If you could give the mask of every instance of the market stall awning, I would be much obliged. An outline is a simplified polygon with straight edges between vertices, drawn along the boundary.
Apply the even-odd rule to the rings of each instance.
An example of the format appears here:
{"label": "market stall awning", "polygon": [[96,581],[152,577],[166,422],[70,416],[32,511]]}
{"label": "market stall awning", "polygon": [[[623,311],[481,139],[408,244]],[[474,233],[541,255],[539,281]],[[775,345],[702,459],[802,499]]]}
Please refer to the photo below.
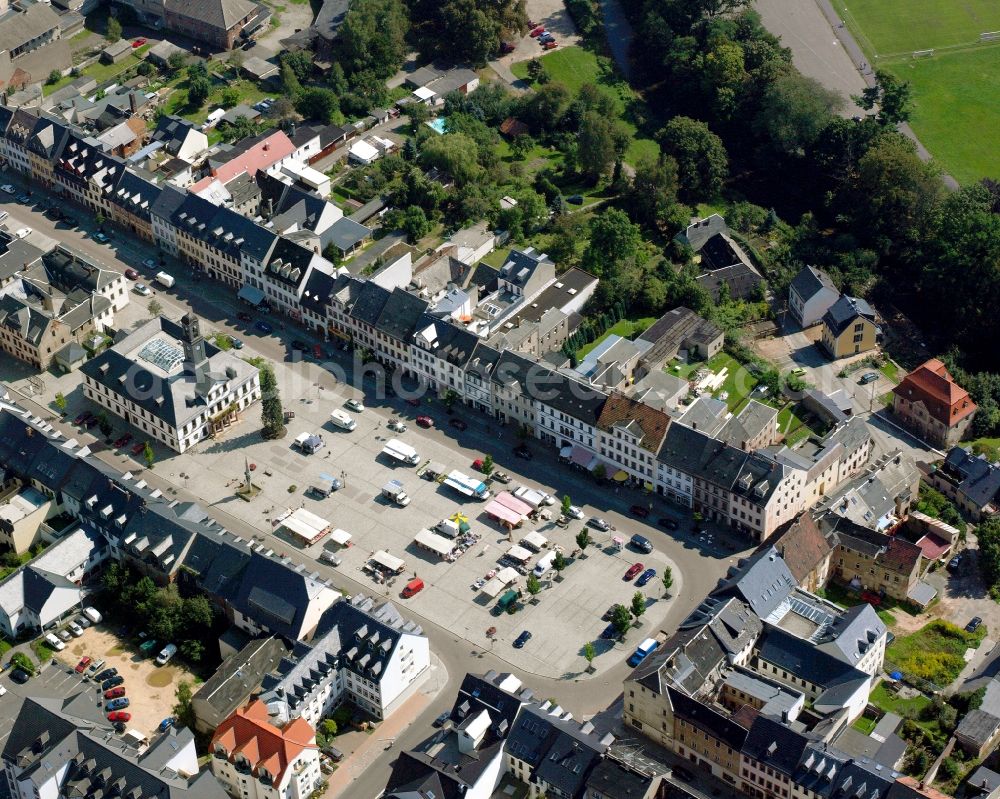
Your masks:
{"label": "market stall awning", "polygon": [[571,462],[587,470],[591,469],[596,458],[594,454],[585,448],[578,445],[573,445],[570,457]]}
{"label": "market stall awning", "polygon": [[265,299],[265,293],[260,289],[250,285],[245,285],[238,291],[238,298],[252,305],[257,306]]}
{"label": "market stall awning", "polygon": [[415,536],[414,541],[418,546],[429,550],[437,554],[443,558],[448,556],[455,545],[450,540],[425,529],[421,529]]}
{"label": "market stall awning", "polygon": [[494,499],[487,504],[484,509],[486,514],[502,522],[512,526],[516,526],[522,522],[524,518],[522,515],[500,503],[498,500]]}
{"label": "market stall awning", "polygon": [[398,573],[402,571],[405,565],[403,560],[383,550],[374,552],[370,560],[374,564],[389,571]]}
{"label": "market stall awning", "polygon": [[496,501],[509,510],[514,512],[525,518],[533,511],[533,508],[528,504],[507,491],[503,491],[498,493],[495,498]]}
{"label": "market stall awning", "polygon": [[529,544],[539,549],[545,548],[549,540],[544,536],[536,531],[530,531],[521,539],[522,543]]}
{"label": "market stall awning", "polygon": [[514,544],[506,553],[507,557],[523,562],[527,561],[532,557],[532,553],[525,548]]}
{"label": "market stall awning", "polygon": [[342,546],[347,546],[352,537],[351,534],[341,529],[337,528],[332,530],[329,535],[331,541]]}
{"label": "market stall awning", "polygon": [[309,544],[313,543],[329,531],[330,526],[328,521],[300,507],[281,522],[281,527],[296,537]]}
{"label": "market stall awning", "polygon": [[628,475],[625,471],[621,470],[615,473],[612,479],[616,482],[621,483],[627,481]]}

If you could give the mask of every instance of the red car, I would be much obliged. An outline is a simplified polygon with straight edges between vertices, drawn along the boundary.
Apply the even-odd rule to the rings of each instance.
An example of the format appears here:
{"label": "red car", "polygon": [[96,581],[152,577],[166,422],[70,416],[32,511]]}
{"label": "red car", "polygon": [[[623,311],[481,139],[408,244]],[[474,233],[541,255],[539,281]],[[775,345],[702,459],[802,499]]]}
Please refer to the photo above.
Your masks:
{"label": "red car", "polygon": [[131,433],[126,433],[115,440],[114,445],[115,449],[119,449],[127,445],[131,441],[132,437]]}
{"label": "red car", "polygon": [[127,268],[124,273],[126,277],[130,280],[137,280],[139,277],[139,273],[135,269],[131,268]]}
{"label": "red car", "polygon": [[138,38],[132,42],[132,47],[135,48],[141,47],[142,45],[146,44],[147,40],[146,38]]}
{"label": "red car", "polygon": [[248,322],[252,321],[252,317],[250,313],[243,311],[241,311],[236,314],[239,321]]}
{"label": "red car", "polygon": [[472,468],[477,471],[482,472],[484,463],[484,458],[479,458],[474,460],[472,464]]}
{"label": "red car", "polygon": [[324,354],[322,348],[320,344],[315,344],[313,348],[313,355],[317,360],[321,360],[324,358]]}
{"label": "red car", "polygon": [[107,719],[112,722],[126,722],[130,721],[131,716],[129,712],[123,711],[115,711],[107,714]]}
{"label": "red car", "polygon": [[80,426],[85,424],[91,417],[90,412],[83,412],[77,416],[74,420],[74,425]]}
{"label": "red car", "polygon": [[416,424],[423,428],[429,428],[433,426],[433,421],[430,417],[425,415],[421,415],[416,418]]}
{"label": "red car", "polygon": [[76,673],[83,673],[90,664],[92,662],[92,658],[89,656],[84,656],[79,662],[75,668]]}
{"label": "red car", "polygon": [[132,454],[137,456],[143,452],[145,448],[145,442],[138,442],[133,446],[131,450]]}
{"label": "red car", "polygon": [[104,693],[104,699],[114,699],[119,698],[125,696],[126,690],[124,686],[119,686],[106,690]]}
{"label": "red car", "polygon": [[515,47],[514,43],[508,42],[502,42],[500,50],[501,54],[507,54],[514,51]]}
{"label": "red car", "polygon": [[546,42],[543,46],[543,49],[547,50],[551,50],[557,47],[557,42],[554,40]]}
{"label": "red car", "polygon": [[546,31],[545,30],[544,26],[538,26],[531,30],[529,34],[532,38],[536,38]]}
{"label": "red car", "polygon": [[647,507],[639,505],[632,505],[630,508],[630,513],[635,516],[645,519],[649,516],[649,510]]}
{"label": "red car", "polygon": [[627,581],[631,581],[645,569],[642,563],[635,563],[625,572],[623,580]]}

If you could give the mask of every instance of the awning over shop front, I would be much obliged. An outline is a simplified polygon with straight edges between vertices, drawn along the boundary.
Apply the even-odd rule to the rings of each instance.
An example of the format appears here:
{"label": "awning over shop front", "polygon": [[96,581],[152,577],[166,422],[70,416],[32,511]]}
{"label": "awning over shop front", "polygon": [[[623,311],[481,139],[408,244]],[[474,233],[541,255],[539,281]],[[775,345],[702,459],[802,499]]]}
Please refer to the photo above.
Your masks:
{"label": "awning over shop front", "polygon": [[577,445],[572,447],[570,458],[570,462],[587,470],[591,470],[595,466],[596,457],[593,453],[582,447]]}
{"label": "awning over shop front", "polygon": [[238,298],[252,305],[257,306],[265,299],[265,295],[263,291],[251,285],[245,285],[238,291]]}
{"label": "awning over shop front", "polygon": [[616,482],[622,483],[628,480],[628,474],[624,470],[620,470],[614,474],[613,479]]}
{"label": "awning over shop front", "polygon": [[503,523],[512,527],[521,524],[524,517],[515,511],[508,508],[495,499],[488,503],[484,508],[485,513]]}

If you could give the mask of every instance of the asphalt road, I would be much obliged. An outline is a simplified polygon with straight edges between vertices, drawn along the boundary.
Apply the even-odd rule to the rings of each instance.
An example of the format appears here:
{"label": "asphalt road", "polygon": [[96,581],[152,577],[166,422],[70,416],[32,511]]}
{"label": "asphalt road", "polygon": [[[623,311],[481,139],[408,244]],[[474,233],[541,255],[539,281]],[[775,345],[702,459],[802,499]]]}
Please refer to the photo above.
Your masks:
{"label": "asphalt road", "polygon": [[[463,416],[473,423],[458,438],[463,449],[494,452],[498,467],[529,479],[542,480],[554,470],[560,471],[560,483],[571,496],[585,497],[616,528],[644,534],[676,563],[684,578],[684,595],[672,598],[673,606],[664,627],[671,630],[703,598],[747,544],[727,537],[721,530],[715,537],[717,546],[709,551],[690,533],[691,525],[682,512],[659,503],[651,516],[670,514],[682,519],[681,530],[670,534],[628,516],[628,507],[635,502],[648,503],[646,495],[622,489],[598,493],[591,478],[556,462],[555,453],[535,443],[535,458],[528,462],[513,459],[512,451],[517,442],[513,430],[501,429],[487,416],[463,410]],[[397,752],[414,746],[429,733],[432,719],[451,706],[458,685],[466,671],[484,672],[490,669],[514,672],[538,695],[555,698],[578,717],[593,715],[612,705],[621,694],[623,679],[629,670],[624,662],[591,679],[567,681],[544,678],[518,671],[502,659],[502,652],[482,651],[447,629],[418,618],[429,638],[432,650],[447,670],[450,682],[396,741],[395,746],[375,760],[352,790],[359,796],[375,796],[382,790]],[[288,321],[271,336],[263,336],[235,319],[240,306],[233,291],[213,282],[192,280],[189,267],[168,257],[163,268],[178,280],[170,291],[155,290],[166,316],[178,316],[190,308],[216,328],[242,337],[252,349],[270,360],[293,360],[286,342],[298,337],[311,343],[321,340]],[[114,268],[141,267],[142,260],[157,256],[156,247],[108,226],[112,245],[102,245],[83,232],[97,229],[92,216],[82,208],[71,208],[82,230],[51,222],[39,212],[0,193],[0,208],[30,227]],[[371,593],[371,587],[292,550],[288,555],[350,592]],[[267,544],[281,552],[289,547],[265,528],[251,527],[215,505],[211,511],[234,533],[249,539],[256,535],[273,539]],[[181,500],[200,501],[199,497],[169,480],[163,470],[143,472],[148,483]],[[44,418],[52,419],[51,409],[23,397],[21,401]],[[437,425],[421,434],[452,440],[448,425]],[[87,436],[58,420],[51,420],[65,435],[85,440]],[[405,408],[401,400],[391,398],[375,404],[394,413]],[[97,456],[121,469],[121,457],[106,449]],[[37,185],[29,183],[34,201],[51,196]],[[21,189],[27,184],[11,173],[2,178]],[[343,368],[349,364],[348,355],[341,353]],[[430,414],[443,413],[443,409],[435,405]]]}

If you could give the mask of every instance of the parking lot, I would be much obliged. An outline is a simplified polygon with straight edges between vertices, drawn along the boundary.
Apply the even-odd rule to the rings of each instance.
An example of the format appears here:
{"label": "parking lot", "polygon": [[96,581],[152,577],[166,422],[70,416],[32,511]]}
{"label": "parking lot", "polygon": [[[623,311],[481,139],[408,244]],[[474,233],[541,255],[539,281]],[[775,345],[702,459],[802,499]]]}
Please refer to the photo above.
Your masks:
{"label": "parking lot", "polygon": [[[105,624],[87,628],[81,637],[73,639],[62,652],[55,654],[56,659],[70,668],[75,667],[84,656],[106,661],[101,670],[115,668],[124,680],[125,695],[130,699],[126,711],[132,715],[126,726],[149,735],[155,733],[161,721],[172,714],[177,685],[184,679],[194,685],[194,677],[175,662],[159,668],[155,663],[155,652],[148,656],[140,654],[137,648],[120,640]],[[99,692],[100,686],[92,678],[98,673],[87,671],[90,678],[86,683]]]}

